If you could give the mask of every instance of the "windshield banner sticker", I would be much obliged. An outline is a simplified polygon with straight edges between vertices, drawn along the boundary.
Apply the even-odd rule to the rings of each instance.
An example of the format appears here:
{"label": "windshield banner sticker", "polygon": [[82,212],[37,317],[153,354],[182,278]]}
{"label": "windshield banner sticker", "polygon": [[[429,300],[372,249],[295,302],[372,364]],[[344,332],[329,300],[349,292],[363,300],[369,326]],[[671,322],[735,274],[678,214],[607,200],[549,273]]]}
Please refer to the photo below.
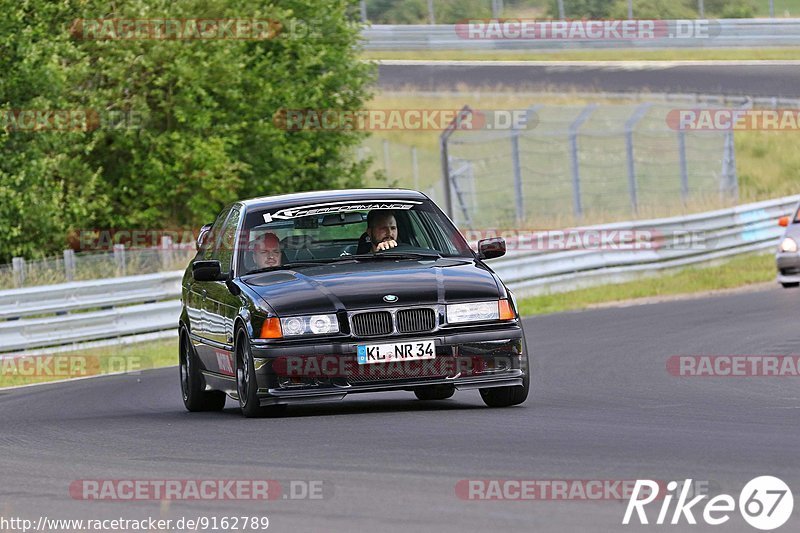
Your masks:
{"label": "windshield banner sticker", "polygon": [[301,217],[320,214],[343,213],[354,211],[373,210],[408,210],[421,203],[417,201],[382,200],[353,203],[351,202],[341,202],[318,204],[281,209],[274,213],[265,213],[263,216],[265,223],[269,223],[275,220],[288,220]]}

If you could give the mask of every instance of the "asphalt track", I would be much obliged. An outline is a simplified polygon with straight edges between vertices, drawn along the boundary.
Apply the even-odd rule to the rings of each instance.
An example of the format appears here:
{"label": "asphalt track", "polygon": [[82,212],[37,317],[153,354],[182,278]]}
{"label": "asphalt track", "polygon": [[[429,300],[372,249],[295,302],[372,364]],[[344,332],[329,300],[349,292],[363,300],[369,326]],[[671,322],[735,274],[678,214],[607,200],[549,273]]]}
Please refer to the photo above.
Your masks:
{"label": "asphalt track", "polygon": [[[0,516],[64,518],[167,518],[266,514],[272,531],[569,531],[662,530],[666,527],[620,526],[625,504],[619,501],[471,501],[458,498],[454,486],[462,479],[575,479],[626,480],[640,478],[710,480],[710,486],[735,496],[750,478],[768,474],[780,476],[795,492],[795,514],[780,531],[795,529],[800,516],[800,464],[796,447],[800,439],[800,392],[797,378],[675,378],[666,371],[666,358],[678,354],[796,354],[800,345],[800,292],[778,289],[622,308],[566,313],[526,319],[525,326],[535,365],[532,395],[524,405],[505,409],[486,409],[475,391],[458,392],[452,399],[435,403],[419,402],[409,393],[355,396],[338,403],[291,408],[285,419],[243,419],[230,401],[224,413],[194,414],[183,411],[175,368],[7,391],[0,394]],[[323,480],[322,500],[174,502],[98,502],[71,499],[68,488],[75,479],[236,479]],[[668,526],[669,531],[753,531],[737,513],[723,526]]]}
{"label": "asphalt track", "polygon": [[401,90],[413,87],[420,90],[454,90],[466,87],[485,88],[503,87],[530,90],[622,92],[695,93],[763,97],[800,97],[800,63],[793,61],[693,62],[642,61],[626,62],[514,62],[445,61],[437,62],[385,61],[379,65],[378,85],[383,90]]}

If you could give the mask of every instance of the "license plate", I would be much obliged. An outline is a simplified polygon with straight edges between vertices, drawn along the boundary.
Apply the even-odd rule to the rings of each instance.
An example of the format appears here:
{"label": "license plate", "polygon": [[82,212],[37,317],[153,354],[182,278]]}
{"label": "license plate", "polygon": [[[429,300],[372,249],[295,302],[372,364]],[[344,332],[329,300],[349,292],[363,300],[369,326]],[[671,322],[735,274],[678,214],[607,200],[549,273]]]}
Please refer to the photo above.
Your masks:
{"label": "license plate", "polygon": [[389,362],[431,359],[435,359],[435,345],[433,340],[427,341],[413,341],[401,343],[366,345],[357,345],[357,358],[358,364],[384,363]]}

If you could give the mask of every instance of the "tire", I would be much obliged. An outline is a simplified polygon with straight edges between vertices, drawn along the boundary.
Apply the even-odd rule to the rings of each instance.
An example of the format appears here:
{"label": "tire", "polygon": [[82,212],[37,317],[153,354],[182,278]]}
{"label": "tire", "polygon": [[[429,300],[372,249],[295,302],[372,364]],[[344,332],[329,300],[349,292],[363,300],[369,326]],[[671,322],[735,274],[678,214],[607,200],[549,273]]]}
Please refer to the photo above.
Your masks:
{"label": "tire", "polygon": [[797,288],[799,285],[800,287],[800,283],[796,282],[781,282],[782,287],[785,288]]}
{"label": "tire", "polygon": [[435,386],[422,387],[415,389],[414,392],[415,396],[420,400],[426,401],[435,400],[444,400],[453,396],[455,392],[455,387],[450,385],[433,385]]}
{"label": "tire", "polygon": [[490,407],[507,407],[523,403],[527,398],[530,386],[530,367],[526,348],[525,363],[525,373],[522,386],[515,386],[488,388],[480,389],[480,395],[485,404]]}
{"label": "tire", "polygon": [[179,351],[179,368],[181,383],[182,398],[186,409],[191,412],[220,411],[225,407],[226,395],[220,391],[205,391],[205,382],[199,369],[197,357],[186,333],[182,332],[180,336]]}
{"label": "tire", "polygon": [[285,412],[287,405],[261,406],[257,394],[257,382],[252,354],[248,337],[242,328],[237,332],[235,348],[236,358],[236,380],[240,407],[243,415],[248,418],[257,418],[279,416]]}

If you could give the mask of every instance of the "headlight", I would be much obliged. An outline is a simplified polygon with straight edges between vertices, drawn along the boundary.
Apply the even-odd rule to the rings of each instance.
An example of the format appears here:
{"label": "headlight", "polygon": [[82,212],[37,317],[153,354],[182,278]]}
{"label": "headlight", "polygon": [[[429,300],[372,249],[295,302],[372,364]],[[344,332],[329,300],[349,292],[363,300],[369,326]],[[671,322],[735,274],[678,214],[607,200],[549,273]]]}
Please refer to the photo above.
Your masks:
{"label": "headlight", "polygon": [[321,315],[316,315],[304,316],[281,318],[281,325],[284,336],[294,336],[310,334],[330,334],[339,332],[338,320],[335,314],[325,314]]}
{"label": "headlight", "polygon": [[498,300],[500,301],[466,303],[462,304],[451,304],[446,306],[447,323],[453,324],[482,321],[503,320],[508,320],[516,318],[515,314],[509,304],[508,300]]}
{"label": "headlight", "polygon": [[793,253],[798,251],[798,246],[796,241],[790,237],[786,237],[780,244],[780,252],[791,252]]}

